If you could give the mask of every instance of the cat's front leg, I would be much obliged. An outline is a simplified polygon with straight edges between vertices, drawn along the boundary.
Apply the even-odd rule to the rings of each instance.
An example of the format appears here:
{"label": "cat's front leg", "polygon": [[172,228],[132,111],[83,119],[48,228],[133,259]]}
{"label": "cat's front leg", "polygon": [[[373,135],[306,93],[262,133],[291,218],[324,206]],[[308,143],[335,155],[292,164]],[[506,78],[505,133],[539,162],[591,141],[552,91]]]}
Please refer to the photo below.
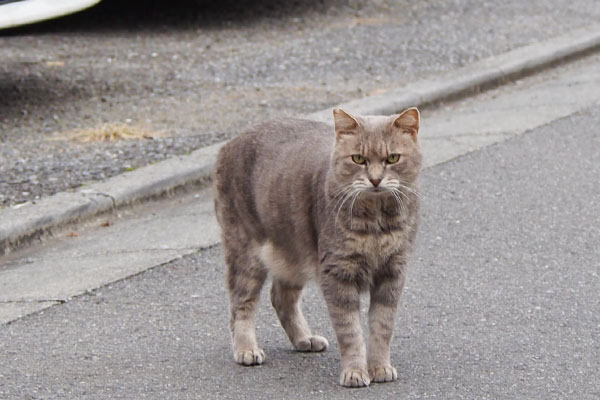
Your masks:
{"label": "cat's front leg", "polygon": [[371,384],[367,368],[366,351],[360,320],[360,297],[358,287],[345,268],[334,266],[323,266],[321,274],[321,286],[329,311],[340,349],[342,372],[340,376],[340,385],[348,387],[363,387]]}
{"label": "cat's front leg", "polygon": [[390,354],[390,346],[397,307],[404,283],[403,267],[399,265],[387,265],[375,278],[370,289],[369,330],[368,369],[370,377],[373,382],[388,382],[397,380],[397,370],[391,365]]}

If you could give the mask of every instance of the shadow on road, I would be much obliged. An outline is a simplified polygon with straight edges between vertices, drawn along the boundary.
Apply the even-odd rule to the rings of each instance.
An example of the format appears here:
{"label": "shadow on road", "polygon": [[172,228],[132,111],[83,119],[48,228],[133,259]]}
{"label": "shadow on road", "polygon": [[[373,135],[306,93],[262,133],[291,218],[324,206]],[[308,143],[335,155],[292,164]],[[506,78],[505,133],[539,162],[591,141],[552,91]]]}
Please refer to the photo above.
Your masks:
{"label": "shadow on road", "polygon": [[274,21],[303,16],[309,13],[325,11],[332,8],[344,8],[348,2],[344,0],[299,0],[282,2],[277,0],[244,0],[240,1],[230,0],[182,0],[175,2],[169,2],[165,0],[135,0],[124,2],[116,0],[104,0],[98,5],[79,13],[49,21],[15,29],[3,31],[0,36],[31,34],[69,32],[135,31],[154,30],[184,30],[198,28],[215,28],[237,24],[251,24],[266,20]]}

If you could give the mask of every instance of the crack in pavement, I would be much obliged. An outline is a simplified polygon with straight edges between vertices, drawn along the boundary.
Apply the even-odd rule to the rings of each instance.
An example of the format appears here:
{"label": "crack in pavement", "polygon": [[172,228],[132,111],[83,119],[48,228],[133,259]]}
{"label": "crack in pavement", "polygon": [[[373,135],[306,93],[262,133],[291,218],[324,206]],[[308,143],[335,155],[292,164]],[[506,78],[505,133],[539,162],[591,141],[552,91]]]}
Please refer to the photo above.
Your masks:
{"label": "crack in pavement", "polygon": [[[111,251],[92,253],[87,253],[72,255],[72,258],[77,258],[77,259],[89,257],[104,256],[115,254],[115,255],[122,254],[132,254],[142,252],[149,252],[156,251],[154,252],[167,251],[199,251],[210,247],[213,245],[205,245],[207,246],[177,248],[173,247],[157,248],[147,248],[124,250]],[[19,260],[15,262],[10,262],[0,265],[1,268],[9,268],[32,264],[43,260],[39,259],[28,259],[24,260]],[[51,256],[44,257],[44,261],[50,261],[62,259],[63,255]]]}
{"label": "crack in pavement", "polygon": [[432,141],[437,140],[443,140],[454,141],[452,139],[466,137],[464,138],[480,137],[501,136],[506,137],[518,134],[519,133],[507,131],[494,132],[488,131],[486,132],[472,132],[456,134],[435,136],[436,137],[424,137],[420,140]]}
{"label": "crack in pavement", "polygon": [[46,303],[57,303],[62,304],[67,302],[69,300],[63,299],[33,299],[31,300],[0,300],[0,305],[5,304],[25,304]]}
{"label": "crack in pavement", "polygon": [[100,196],[105,197],[110,199],[112,203],[112,209],[116,209],[116,203],[115,198],[111,195],[107,193],[102,192],[98,192],[90,189],[84,189],[80,191],[84,196],[85,197],[92,201],[96,202],[97,200],[93,197],[98,196]]}

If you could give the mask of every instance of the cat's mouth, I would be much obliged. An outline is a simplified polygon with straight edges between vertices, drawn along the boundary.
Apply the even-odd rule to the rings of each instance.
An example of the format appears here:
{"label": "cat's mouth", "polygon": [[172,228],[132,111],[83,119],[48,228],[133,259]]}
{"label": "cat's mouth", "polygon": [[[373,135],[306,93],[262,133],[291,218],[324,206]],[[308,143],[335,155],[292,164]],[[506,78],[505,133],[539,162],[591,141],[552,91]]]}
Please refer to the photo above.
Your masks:
{"label": "cat's mouth", "polygon": [[371,193],[373,194],[384,193],[388,191],[384,188],[379,186],[375,187],[371,187],[367,188],[364,190],[366,193]]}

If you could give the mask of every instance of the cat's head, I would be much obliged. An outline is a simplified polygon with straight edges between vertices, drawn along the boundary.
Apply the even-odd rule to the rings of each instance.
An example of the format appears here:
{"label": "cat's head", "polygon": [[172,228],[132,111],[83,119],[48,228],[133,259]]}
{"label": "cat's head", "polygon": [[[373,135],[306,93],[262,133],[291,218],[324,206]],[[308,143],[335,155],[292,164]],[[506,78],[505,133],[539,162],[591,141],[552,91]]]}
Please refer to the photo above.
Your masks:
{"label": "cat's head", "polygon": [[422,158],[417,139],[420,122],[420,114],[416,108],[410,108],[399,114],[390,116],[367,116],[351,115],[340,109],[333,109],[336,139],[332,157],[332,170],[337,184],[343,187],[350,187],[361,192],[373,194],[391,192],[410,185],[415,182],[421,167]]}

